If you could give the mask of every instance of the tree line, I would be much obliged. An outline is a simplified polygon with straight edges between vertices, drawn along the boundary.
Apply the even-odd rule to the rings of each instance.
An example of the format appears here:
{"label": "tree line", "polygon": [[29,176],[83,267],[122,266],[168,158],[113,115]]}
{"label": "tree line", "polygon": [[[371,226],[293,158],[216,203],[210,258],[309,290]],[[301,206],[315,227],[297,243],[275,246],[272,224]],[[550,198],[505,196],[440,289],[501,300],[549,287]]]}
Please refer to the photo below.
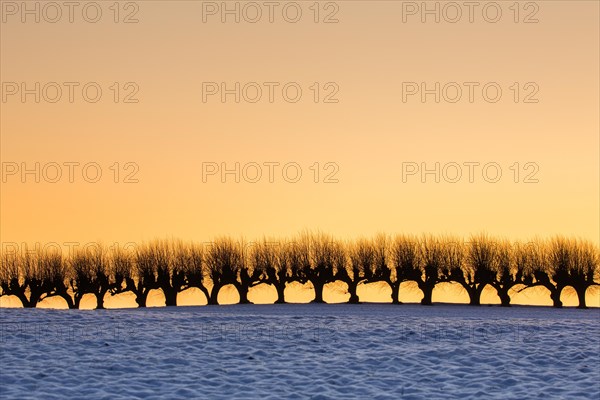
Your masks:
{"label": "tree line", "polygon": [[69,308],[78,308],[84,295],[91,294],[97,298],[97,308],[104,308],[105,294],[134,293],[138,307],[145,307],[149,291],[161,288],[167,306],[177,306],[177,295],[188,288],[198,288],[212,306],[218,304],[218,293],[225,285],[232,285],[238,290],[240,303],[250,303],[248,296],[250,288],[262,284],[272,285],[277,293],[276,303],[286,303],[285,290],[287,283],[312,283],[315,295],[313,302],[323,303],[323,289],[328,283],[341,282],[346,284],[350,303],[360,303],[357,288],[362,284],[383,282],[390,286],[392,303],[399,304],[400,285],[404,282],[414,282],[423,294],[421,305],[431,305],[433,290],[437,284],[451,282],[460,284],[468,294],[471,305],[479,305],[483,289],[488,285],[496,291],[502,306],[510,306],[512,291],[539,286],[547,289],[555,307],[562,307],[561,292],[569,285],[577,292],[579,308],[586,308],[586,290],[592,286],[600,285],[599,248],[589,241],[559,236],[527,242],[511,242],[505,239],[496,239],[483,234],[473,236],[466,242],[461,238],[449,236],[380,235],[349,241],[339,241],[324,233],[302,233],[294,238],[282,241],[266,239],[250,243],[224,236],[208,244],[156,240],[128,250],[95,246],[77,250],[65,257],[59,251],[6,251],[2,253],[0,269],[0,295],[15,295],[25,307],[34,307],[45,298],[59,296],[65,300]]}

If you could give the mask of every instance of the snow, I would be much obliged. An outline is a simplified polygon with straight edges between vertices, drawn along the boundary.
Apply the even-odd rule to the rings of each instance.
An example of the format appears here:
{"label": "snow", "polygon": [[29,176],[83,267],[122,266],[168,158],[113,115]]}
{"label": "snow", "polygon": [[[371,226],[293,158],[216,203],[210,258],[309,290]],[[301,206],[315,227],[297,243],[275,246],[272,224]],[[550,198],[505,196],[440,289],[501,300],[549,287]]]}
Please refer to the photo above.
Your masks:
{"label": "snow", "polygon": [[203,306],[100,310],[0,309],[0,344],[2,364],[0,372],[0,398],[37,398],[209,398],[222,399],[339,398],[408,399],[431,398],[541,398],[600,399],[600,309],[556,309],[545,307],[517,306],[509,308],[440,304],[435,306],[376,304],[286,304],[264,305]]}

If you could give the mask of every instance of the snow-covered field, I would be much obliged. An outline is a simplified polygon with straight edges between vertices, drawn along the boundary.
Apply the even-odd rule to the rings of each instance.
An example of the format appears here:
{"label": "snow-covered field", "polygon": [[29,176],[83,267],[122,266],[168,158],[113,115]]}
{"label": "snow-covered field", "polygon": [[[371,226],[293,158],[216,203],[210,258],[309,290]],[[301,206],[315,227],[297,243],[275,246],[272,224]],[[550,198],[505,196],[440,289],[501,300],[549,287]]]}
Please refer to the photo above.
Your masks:
{"label": "snow-covered field", "polygon": [[511,308],[440,305],[433,306],[377,304],[345,305],[286,304],[282,305],[247,305],[110,310],[0,309],[1,348],[0,398],[104,398],[108,399],[153,398],[260,399],[301,398],[417,399],[426,398],[529,398],[600,399],[600,310],[559,309],[517,306]]}

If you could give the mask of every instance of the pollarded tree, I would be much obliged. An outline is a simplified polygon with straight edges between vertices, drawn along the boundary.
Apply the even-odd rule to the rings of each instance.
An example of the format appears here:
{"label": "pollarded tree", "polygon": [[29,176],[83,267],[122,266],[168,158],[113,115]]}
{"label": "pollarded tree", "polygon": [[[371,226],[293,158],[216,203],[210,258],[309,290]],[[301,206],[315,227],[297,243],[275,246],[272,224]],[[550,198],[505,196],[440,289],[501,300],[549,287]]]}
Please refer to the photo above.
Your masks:
{"label": "pollarded tree", "polygon": [[357,289],[358,285],[367,281],[367,275],[372,271],[375,260],[375,250],[371,241],[364,239],[360,239],[347,245],[349,261],[346,268],[342,269],[336,274],[336,278],[344,282],[348,285],[348,291],[350,295],[349,302],[355,304],[360,302],[357,293]]}
{"label": "pollarded tree", "polygon": [[283,242],[283,244],[273,241],[268,241],[264,239],[257,243],[252,247],[250,255],[250,262],[254,270],[258,275],[258,282],[273,285],[277,292],[277,298],[276,303],[279,304],[285,303],[285,290],[287,283],[291,280],[290,265],[290,251],[286,248],[294,243]]}
{"label": "pollarded tree", "polygon": [[136,301],[139,307],[146,307],[148,294],[151,290],[161,288],[158,281],[157,264],[163,261],[157,261],[155,252],[148,246],[143,246],[136,248],[134,256],[133,282],[130,281],[129,289],[136,295]]}
{"label": "pollarded tree", "polygon": [[108,266],[108,262],[105,249],[101,246],[96,246],[76,251],[69,260],[71,269],[71,275],[70,285],[73,292],[74,304],[74,308],[79,308],[81,300],[85,294],[92,294],[96,297],[98,309],[104,309],[104,297],[110,288]]}
{"label": "pollarded tree", "polygon": [[2,283],[3,294],[17,296],[25,308],[35,308],[37,304],[46,292],[51,290],[40,258],[41,254],[39,250],[34,252],[30,251],[25,247],[22,253],[13,252],[4,254],[2,260]]}
{"label": "pollarded tree", "polygon": [[37,270],[42,282],[41,288],[42,294],[38,299],[38,301],[51,297],[57,296],[63,298],[70,309],[75,308],[73,299],[69,293],[69,283],[71,278],[68,263],[65,262],[60,252],[43,251],[38,253],[36,258]]}
{"label": "pollarded tree", "polygon": [[425,284],[421,262],[421,252],[419,246],[418,238],[411,236],[403,235],[395,238],[390,247],[391,259],[391,265],[388,283],[392,289],[392,302],[399,305],[399,290],[402,282],[409,281],[414,281],[418,283]]}
{"label": "pollarded tree", "polygon": [[110,288],[111,295],[115,295],[126,292],[132,292],[139,307],[146,307],[146,302],[148,294],[152,289],[157,289],[156,275],[153,267],[153,263],[149,258],[147,252],[137,250],[133,251],[118,248],[114,248],[110,255],[109,270],[112,281]]}
{"label": "pollarded tree", "polygon": [[73,292],[74,304],[74,308],[79,308],[81,300],[86,293],[93,293],[92,285],[94,286],[93,280],[92,263],[93,263],[90,253],[84,250],[77,250],[71,257],[69,261],[71,266],[72,274],[70,284]]}
{"label": "pollarded tree", "polygon": [[143,285],[143,281],[138,280],[136,276],[135,257],[135,252],[124,249],[116,248],[111,251],[108,259],[110,290],[111,295],[115,295],[129,291],[136,295],[136,303],[141,307],[145,307],[145,300],[146,296],[141,293],[144,290]]}
{"label": "pollarded tree", "polygon": [[23,306],[30,308],[35,308],[47,289],[48,286],[45,274],[40,261],[41,254],[39,250],[34,253],[30,253],[26,248],[20,259],[22,269],[24,273],[26,287],[29,293],[28,302]]}
{"label": "pollarded tree", "polygon": [[324,286],[328,283],[335,281],[335,274],[337,270],[338,255],[338,246],[329,235],[322,234],[310,235],[310,268],[305,271],[309,280],[313,285],[315,293],[315,299],[311,302],[318,303],[324,303],[323,296],[323,292]]}
{"label": "pollarded tree", "polygon": [[586,301],[586,292],[589,287],[596,285],[600,285],[600,273],[598,248],[588,241],[571,239],[570,242],[570,248],[572,253],[571,258],[571,263],[569,269],[569,283],[575,290],[577,294],[579,302],[578,308],[587,308]]}
{"label": "pollarded tree", "polygon": [[[379,234],[372,240],[361,239],[347,245],[349,262],[348,267],[343,270],[347,273],[342,276],[342,280],[346,281],[349,287],[350,298],[349,303],[358,303],[358,297],[356,293],[358,285],[363,284],[379,282],[384,282],[392,286],[390,278],[390,269],[388,265],[388,239],[384,234]],[[394,301],[394,293],[392,289],[392,298]],[[353,273],[350,279],[348,272]]]}
{"label": "pollarded tree", "polygon": [[257,243],[246,244],[242,241],[240,242],[241,260],[241,265],[236,286],[240,294],[240,304],[247,304],[251,302],[248,299],[248,295],[250,288],[259,284],[262,283],[260,279],[262,271],[254,268],[252,261],[252,249]]}
{"label": "pollarded tree", "polygon": [[23,264],[21,255],[15,251],[2,254],[0,269],[0,287],[2,290],[2,296],[7,296],[12,295],[17,297],[22,303],[23,307],[27,307],[29,300],[26,295],[27,285],[26,277],[28,276],[28,272],[24,270],[25,265]]}
{"label": "pollarded tree", "polygon": [[[214,305],[218,304],[218,294],[220,289],[227,284],[231,284],[235,286],[239,289],[238,275],[243,267],[243,253],[238,244],[233,242],[230,238],[220,238],[211,243],[206,253],[206,264],[208,269],[208,273],[212,281],[213,285],[209,299],[209,304]],[[244,301],[243,296],[245,294],[240,291],[240,304]],[[247,303],[247,296],[245,300]]]}
{"label": "pollarded tree", "polygon": [[431,236],[424,236],[420,242],[420,257],[422,261],[420,265],[421,269],[421,275],[417,281],[418,286],[422,291],[424,296],[420,303],[423,305],[432,305],[432,294],[436,284],[438,283],[440,277],[440,273],[444,264],[444,248],[443,244],[438,238]]}
{"label": "pollarded tree", "polygon": [[177,294],[184,289],[186,283],[184,270],[180,264],[176,262],[171,244],[163,241],[155,241],[142,247],[138,252],[138,258],[143,262],[147,262],[150,264],[149,269],[155,272],[156,282],[153,288],[159,288],[163,291],[166,306],[177,306]]}
{"label": "pollarded tree", "polygon": [[194,287],[203,292],[208,302],[210,294],[205,284],[206,273],[205,271],[203,259],[203,250],[201,246],[191,243],[186,245],[179,241],[174,247],[173,252],[173,257],[174,269],[183,272],[184,280],[184,284],[178,286],[180,292],[186,289]]}
{"label": "pollarded tree", "polygon": [[511,300],[509,291],[516,286],[527,282],[524,274],[528,260],[528,256],[523,244],[518,242],[511,246],[510,242],[504,240],[497,243],[494,247],[494,259],[492,268],[493,278],[489,284],[494,287],[501,301],[501,306],[509,308]]}
{"label": "pollarded tree", "polygon": [[542,286],[549,290],[554,307],[562,307],[561,294],[563,289],[569,285],[569,271],[572,255],[568,240],[561,237],[557,237],[549,241],[536,240],[535,245],[530,248],[531,265],[529,272],[534,278],[529,286]]}
{"label": "pollarded tree", "polygon": [[446,275],[446,279],[460,283],[468,293],[470,300],[470,305],[480,305],[481,294],[485,286],[493,282],[494,275],[494,267],[496,252],[496,244],[485,235],[483,234],[476,236],[472,236],[466,250],[462,243],[455,239],[447,240],[444,247]]}

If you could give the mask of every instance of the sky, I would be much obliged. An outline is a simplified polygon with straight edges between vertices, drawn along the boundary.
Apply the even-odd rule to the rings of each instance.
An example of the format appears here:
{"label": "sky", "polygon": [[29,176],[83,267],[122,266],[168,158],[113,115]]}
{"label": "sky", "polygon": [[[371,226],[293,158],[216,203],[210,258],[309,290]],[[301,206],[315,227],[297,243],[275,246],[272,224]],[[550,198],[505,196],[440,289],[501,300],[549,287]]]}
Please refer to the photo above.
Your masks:
{"label": "sky", "polygon": [[439,3],[439,22],[421,9],[421,2],[361,1],[282,3],[271,10],[239,3],[239,22],[221,9],[221,2],[151,1],[121,3],[117,11],[111,2],[100,2],[100,15],[94,7],[56,10],[42,3],[28,2],[32,10],[39,4],[39,22],[17,2],[3,2],[0,35],[0,134],[2,170],[0,242],[5,243],[128,243],[167,237],[201,241],[222,235],[250,238],[291,236],[304,229],[325,231],[343,239],[385,233],[450,233],[465,236],[482,231],[516,240],[558,234],[581,237],[599,244],[599,48],[599,3],[594,1],[561,1],[497,2],[500,11],[484,2],[471,11]]}

